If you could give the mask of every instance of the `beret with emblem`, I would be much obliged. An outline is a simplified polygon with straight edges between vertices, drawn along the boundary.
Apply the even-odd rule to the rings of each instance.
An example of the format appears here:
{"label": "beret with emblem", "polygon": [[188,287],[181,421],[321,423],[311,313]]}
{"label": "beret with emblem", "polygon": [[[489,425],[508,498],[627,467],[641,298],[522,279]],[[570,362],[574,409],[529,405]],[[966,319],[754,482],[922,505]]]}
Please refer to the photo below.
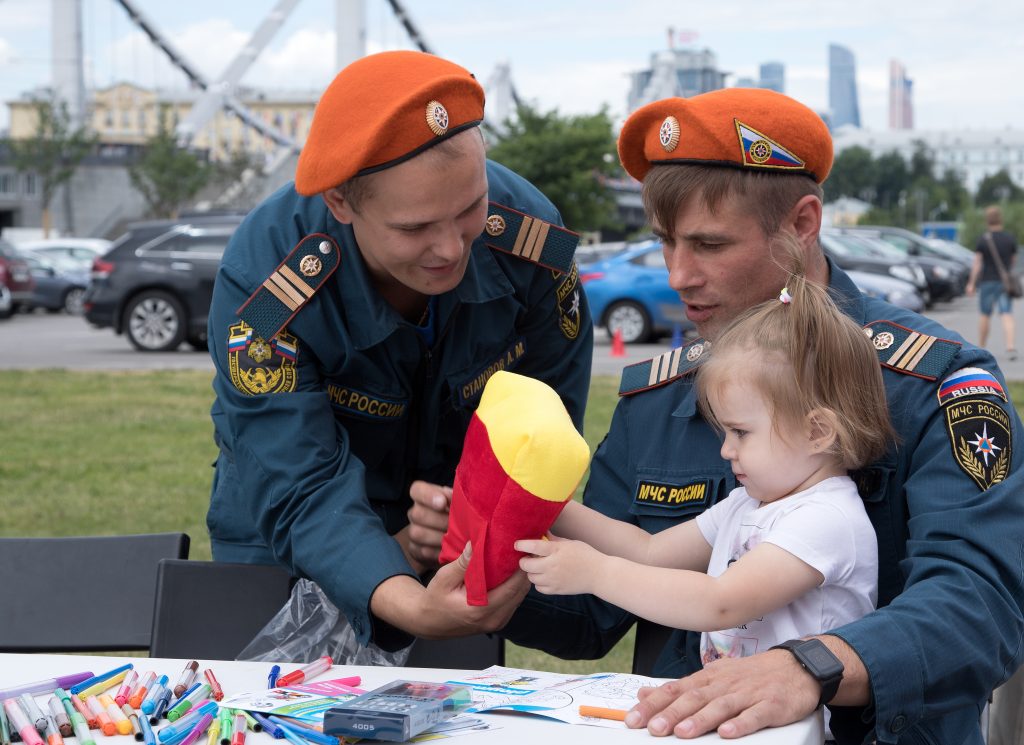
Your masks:
{"label": "beret with emblem", "polygon": [[375,172],[399,164],[454,134],[478,125],[483,118],[484,92],[471,73],[460,66],[430,54],[411,51],[392,51],[367,56],[350,64],[337,75],[322,96],[316,108],[308,137],[299,158],[294,186],[300,194],[310,196],[324,192],[355,176]]}
{"label": "beret with emblem", "polygon": [[689,98],[670,98],[656,101],[638,109],[626,120],[618,140],[619,155],[626,172],[641,181],[654,164],[692,164],[733,167],[746,170],[804,174],[822,184],[831,169],[833,158],[832,140],[826,124],[813,110],[786,95],[764,89],[731,88],[714,91]]}

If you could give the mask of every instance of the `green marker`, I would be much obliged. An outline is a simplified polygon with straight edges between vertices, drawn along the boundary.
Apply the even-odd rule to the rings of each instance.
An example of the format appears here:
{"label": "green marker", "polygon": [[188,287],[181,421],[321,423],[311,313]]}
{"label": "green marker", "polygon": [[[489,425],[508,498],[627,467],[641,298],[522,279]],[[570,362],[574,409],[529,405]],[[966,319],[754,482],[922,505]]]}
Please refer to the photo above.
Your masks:
{"label": "green marker", "polygon": [[230,745],[233,728],[233,715],[231,709],[227,707],[220,707],[218,718],[220,722],[220,741],[221,745]]}
{"label": "green marker", "polygon": [[0,706],[0,745],[11,745],[10,731],[7,718],[6,711],[3,706]]}

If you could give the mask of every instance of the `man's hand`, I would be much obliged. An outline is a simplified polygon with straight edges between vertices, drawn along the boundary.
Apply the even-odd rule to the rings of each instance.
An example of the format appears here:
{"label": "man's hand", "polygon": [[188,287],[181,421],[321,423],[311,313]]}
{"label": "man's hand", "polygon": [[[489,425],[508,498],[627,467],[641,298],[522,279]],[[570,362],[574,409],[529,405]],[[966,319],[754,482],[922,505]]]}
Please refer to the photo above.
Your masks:
{"label": "man's hand", "polygon": [[424,481],[414,481],[409,489],[413,504],[407,514],[409,521],[406,541],[403,548],[412,561],[425,568],[436,568],[443,538],[448,526],[449,508],[452,496],[452,487],[429,484]]}
{"label": "man's hand", "polygon": [[566,595],[593,592],[592,580],[601,574],[598,564],[604,555],[584,542],[564,539],[549,534],[548,540],[519,540],[513,545],[516,550],[531,554],[520,559],[520,568],[527,573],[528,578],[542,594]]}
{"label": "man's hand", "polygon": [[646,727],[652,735],[663,736],[673,733],[678,737],[690,739],[715,730],[723,738],[738,738],[768,727],[785,725],[801,720],[815,710],[820,694],[819,684],[802,669],[791,653],[785,650],[772,650],[749,657],[718,660],[692,675],[656,688],[641,688],[638,693],[639,701],[626,717],[626,725],[631,728]]}
{"label": "man's hand", "polygon": [[422,600],[417,635],[426,638],[449,638],[496,631],[504,627],[531,587],[524,573],[518,571],[503,583],[488,592],[488,606],[469,606],[467,601],[464,579],[472,548],[468,543],[466,549],[456,560],[440,568],[425,589]]}

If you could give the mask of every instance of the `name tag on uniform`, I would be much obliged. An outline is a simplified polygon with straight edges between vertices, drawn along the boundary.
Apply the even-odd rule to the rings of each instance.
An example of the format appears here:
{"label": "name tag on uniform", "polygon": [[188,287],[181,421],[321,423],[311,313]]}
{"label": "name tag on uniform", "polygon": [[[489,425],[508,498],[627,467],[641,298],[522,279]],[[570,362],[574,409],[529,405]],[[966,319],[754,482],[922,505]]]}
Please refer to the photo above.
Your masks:
{"label": "name tag on uniform", "polygon": [[666,513],[687,512],[697,509],[702,510],[710,504],[711,484],[710,479],[701,479],[684,484],[648,480],[640,480],[637,484],[633,499],[634,505],[652,508],[664,509]]}
{"label": "name tag on uniform", "polygon": [[482,368],[475,371],[468,379],[460,381],[452,385],[452,396],[461,406],[465,406],[476,399],[481,395],[488,380],[499,370],[510,371],[516,367],[524,357],[526,353],[525,344],[525,337],[517,339],[504,351]]}
{"label": "name tag on uniform", "polygon": [[384,421],[396,420],[405,416],[408,408],[408,401],[389,399],[332,383],[327,383],[325,391],[333,407],[341,412],[373,420]]}

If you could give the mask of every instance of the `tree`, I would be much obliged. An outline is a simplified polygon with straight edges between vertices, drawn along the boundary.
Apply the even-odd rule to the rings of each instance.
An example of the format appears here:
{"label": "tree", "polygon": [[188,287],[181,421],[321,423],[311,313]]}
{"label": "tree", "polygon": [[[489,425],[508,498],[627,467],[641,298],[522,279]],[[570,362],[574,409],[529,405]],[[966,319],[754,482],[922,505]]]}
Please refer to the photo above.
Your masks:
{"label": "tree", "polygon": [[853,146],[844,150],[837,155],[830,173],[824,185],[826,201],[831,201],[844,196],[871,202],[875,194],[877,177],[875,162],[869,150],[860,146]]}
{"label": "tree", "polygon": [[129,169],[130,181],[141,193],[152,215],[164,218],[174,218],[182,207],[195,197],[211,178],[212,168],[207,161],[195,153],[178,147],[174,133],[167,123],[166,110],[159,117],[158,131],[146,144],[143,155]]}
{"label": "tree", "polygon": [[96,135],[88,131],[85,126],[73,126],[66,102],[58,99],[53,91],[46,91],[43,96],[33,101],[37,119],[36,131],[33,137],[9,141],[13,164],[18,173],[33,172],[39,177],[42,206],[42,225],[45,237],[49,237],[52,220],[50,207],[57,190],[71,179],[81,162],[92,150],[97,139]]}
{"label": "tree", "polygon": [[529,106],[519,106],[517,119],[506,121],[507,132],[497,136],[497,142],[490,148],[487,156],[517,172],[536,186],[553,202],[568,227],[573,230],[595,230],[616,225],[616,204],[613,195],[604,183],[604,179],[619,173],[612,123],[605,109],[596,114],[562,117],[555,110],[543,114]]}
{"label": "tree", "polygon": [[901,198],[906,198],[906,194],[910,186],[910,178],[905,160],[897,151],[890,151],[879,156],[875,161],[876,173],[876,187],[875,205],[884,209],[891,209],[900,204]]}
{"label": "tree", "polygon": [[986,206],[1020,199],[1024,195],[1024,191],[1013,182],[1007,169],[1004,168],[983,178],[978,187],[975,198],[975,203],[979,206]]}

